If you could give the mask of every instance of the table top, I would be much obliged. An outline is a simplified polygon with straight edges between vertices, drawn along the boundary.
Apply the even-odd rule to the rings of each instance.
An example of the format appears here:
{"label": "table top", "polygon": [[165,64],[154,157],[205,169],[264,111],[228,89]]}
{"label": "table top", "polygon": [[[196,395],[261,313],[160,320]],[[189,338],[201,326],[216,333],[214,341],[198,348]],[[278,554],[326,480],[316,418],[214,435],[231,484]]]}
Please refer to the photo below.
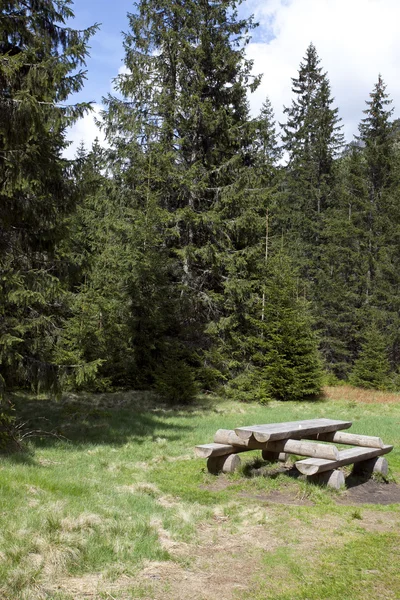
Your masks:
{"label": "table top", "polygon": [[249,439],[252,435],[258,442],[263,442],[286,439],[290,438],[299,439],[308,435],[328,432],[332,432],[349,428],[353,423],[350,421],[335,420],[323,418],[315,419],[287,422],[248,426],[236,428],[235,433],[242,439]]}

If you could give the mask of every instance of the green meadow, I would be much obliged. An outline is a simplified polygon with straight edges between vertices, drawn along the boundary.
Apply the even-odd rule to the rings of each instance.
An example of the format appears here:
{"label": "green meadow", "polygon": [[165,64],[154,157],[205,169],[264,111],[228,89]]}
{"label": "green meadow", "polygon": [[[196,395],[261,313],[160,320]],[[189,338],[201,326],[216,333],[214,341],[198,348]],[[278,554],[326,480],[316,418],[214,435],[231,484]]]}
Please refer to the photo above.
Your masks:
{"label": "green meadow", "polygon": [[24,450],[0,458],[0,598],[10,600],[69,599],[153,599],[284,600],[359,600],[367,598],[400,598],[400,573],[398,566],[400,522],[400,501],[383,504],[363,502],[352,503],[351,492],[357,488],[336,492],[287,475],[277,466],[264,464],[256,451],[242,454],[242,469],[231,475],[212,476],[206,470],[205,460],[194,458],[193,446],[211,441],[216,430],[249,424],[323,417],[353,420],[352,431],[381,437],[396,448],[388,456],[390,470],[388,481],[371,481],[377,494],[395,489],[400,472],[400,401],[387,404],[340,399],[298,403],[240,404],[204,396],[189,407],[172,407],[160,402],[155,395],[137,392],[94,395],[68,395],[58,402],[51,399],[15,396],[14,402],[25,433],[35,434],[25,438]]}

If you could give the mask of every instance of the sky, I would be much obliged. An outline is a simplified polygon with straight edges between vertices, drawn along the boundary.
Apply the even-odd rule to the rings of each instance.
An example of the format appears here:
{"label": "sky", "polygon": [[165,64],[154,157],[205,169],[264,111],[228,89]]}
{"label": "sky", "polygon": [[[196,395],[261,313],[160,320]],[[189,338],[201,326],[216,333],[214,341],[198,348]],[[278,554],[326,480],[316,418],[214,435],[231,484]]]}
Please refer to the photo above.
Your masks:
{"label": "sky", "polygon": [[[255,117],[266,97],[270,98],[278,122],[284,122],[283,107],[292,104],[291,78],[297,76],[299,66],[311,41],[315,45],[323,68],[328,73],[333,97],[343,122],[346,140],[350,141],[355,134],[370,93],[381,73],[395,108],[394,118],[400,117],[400,0],[245,0],[240,7],[240,16],[254,15],[260,26],[252,32],[252,40],[247,49],[248,57],[254,61],[254,74],[263,74],[261,86],[249,97],[250,111]],[[96,136],[103,140],[94,120],[102,108],[102,98],[113,91],[112,81],[122,67],[124,55],[121,32],[128,30],[127,13],[134,11],[133,0],[76,0],[73,7],[75,18],[69,25],[81,29],[96,22],[101,23],[100,29],[91,40],[90,57],[87,61],[87,80],[82,92],[73,96],[72,101],[93,101],[93,111],[73,126],[67,136],[71,143],[66,152],[67,158],[72,158],[81,140],[89,149]]]}

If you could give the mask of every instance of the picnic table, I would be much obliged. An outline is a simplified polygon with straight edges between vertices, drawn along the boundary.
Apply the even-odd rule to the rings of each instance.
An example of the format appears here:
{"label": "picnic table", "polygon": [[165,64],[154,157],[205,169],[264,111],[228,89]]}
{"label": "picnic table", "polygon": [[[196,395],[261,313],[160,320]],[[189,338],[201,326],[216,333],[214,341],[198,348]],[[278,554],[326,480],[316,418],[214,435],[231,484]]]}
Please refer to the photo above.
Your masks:
{"label": "picnic table", "polygon": [[[386,476],[388,469],[388,462],[382,456],[392,450],[393,446],[384,444],[381,438],[357,434],[344,431],[351,427],[352,422],[322,418],[315,419],[239,427],[233,430],[219,429],[214,436],[214,442],[196,446],[195,452],[198,457],[207,458],[208,471],[215,474],[222,472],[233,472],[239,467],[241,462],[238,453],[261,448],[263,459],[269,461],[286,460],[288,453],[308,458],[295,461],[295,468],[310,479],[338,488],[344,485],[344,474],[339,468],[350,464],[354,465],[353,471],[360,473],[379,472]],[[340,451],[335,444],[348,445],[353,446]]]}

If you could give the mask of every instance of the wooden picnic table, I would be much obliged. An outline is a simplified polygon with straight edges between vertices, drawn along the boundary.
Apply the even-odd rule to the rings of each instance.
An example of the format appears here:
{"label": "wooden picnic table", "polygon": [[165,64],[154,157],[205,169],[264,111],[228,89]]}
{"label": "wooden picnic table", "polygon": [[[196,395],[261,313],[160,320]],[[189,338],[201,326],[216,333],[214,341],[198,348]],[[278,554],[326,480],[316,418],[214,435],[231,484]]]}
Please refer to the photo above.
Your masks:
{"label": "wooden picnic table", "polygon": [[317,434],[336,431],[351,428],[352,422],[348,421],[335,420],[323,418],[316,419],[257,425],[236,428],[235,433],[242,439],[249,439],[252,435],[257,441],[264,442],[293,438],[300,439],[310,434]]}
{"label": "wooden picnic table", "polygon": [[[296,468],[302,473],[335,487],[339,487],[344,484],[344,474],[337,468],[349,464],[358,464],[358,470],[378,471],[386,475],[388,470],[387,461],[380,456],[391,451],[393,447],[385,444],[379,437],[361,435],[342,431],[351,427],[353,422],[324,418],[238,427],[234,430],[219,429],[215,434],[213,443],[196,446],[195,451],[197,456],[208,459],[207,466],[209,471],[213,473],[235,471],[240,464],[238,453],[261,448],[263,458],[270,461],[285,460],[288,453],[308,457],[295,463]],[[332,442],[357,447],[340,451]]]}

